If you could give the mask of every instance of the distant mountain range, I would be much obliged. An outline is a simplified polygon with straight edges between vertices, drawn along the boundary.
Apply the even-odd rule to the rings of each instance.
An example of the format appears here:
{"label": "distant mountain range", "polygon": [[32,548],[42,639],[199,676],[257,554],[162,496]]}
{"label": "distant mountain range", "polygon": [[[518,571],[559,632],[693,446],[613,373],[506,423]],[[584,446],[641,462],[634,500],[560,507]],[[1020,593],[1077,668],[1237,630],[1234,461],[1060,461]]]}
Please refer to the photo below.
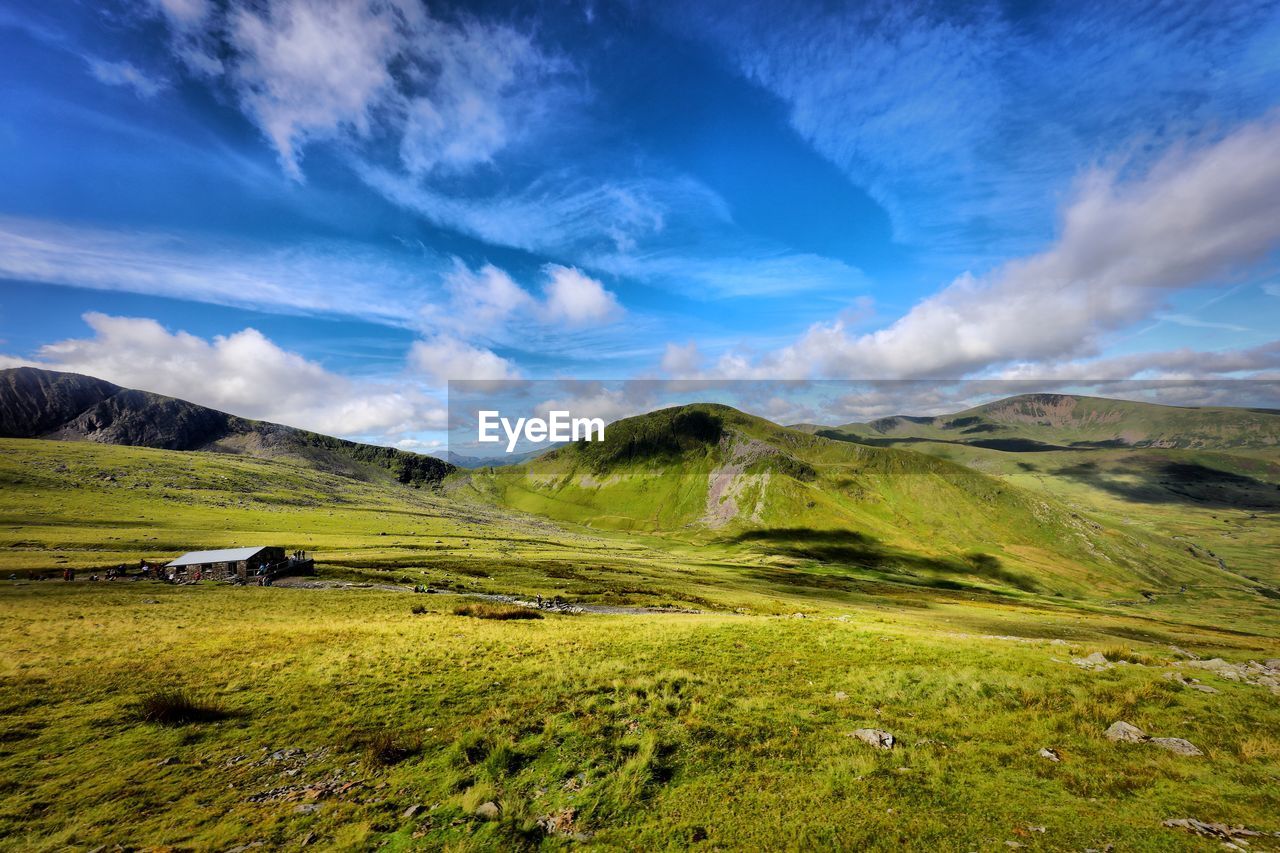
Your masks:
{"label": "distant mountain range", "polygon": [[455,469],[453,465],[436,457],[344,440],[288,426],[244,418],[171,397],[120,387],[104,380],[77,374],[22,367],[0,370],[0,436],[93,442],[183,451],[208,451],[266,458],[295,457],[323,470],[363,480],[391,477],[403,483],[419,486],[436,484]]}
{"label": "distant mountain range", "polygon": [[1144,447],[1195,449],[1267,448],[1280,446],[1280,410],[1219,407],[1181,407],[1065,394],[1026,394],[992,402],[950,415],[920,417],[903,415],[833,427],[806,424],[795,427],[824,437],[876,446],[906,446],[918,442],[936,442],[1015,452]]}

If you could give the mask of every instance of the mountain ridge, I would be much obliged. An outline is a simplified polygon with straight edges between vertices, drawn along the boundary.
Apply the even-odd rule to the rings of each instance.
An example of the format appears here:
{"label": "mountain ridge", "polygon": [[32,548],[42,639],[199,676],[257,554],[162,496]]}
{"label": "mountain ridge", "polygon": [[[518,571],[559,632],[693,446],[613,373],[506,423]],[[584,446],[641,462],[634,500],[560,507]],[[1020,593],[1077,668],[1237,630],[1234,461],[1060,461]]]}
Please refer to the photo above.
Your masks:
{"label": "mountain ridge", "polygon": [[1195,449],[1268,448],[1280,446],[1280,411],[1254,407],[1178,406],[1072,394],[1036,393],[1003,398],[949,414],[933,416],[894,415],[863,422],[852,422],[833,427],[803,425],[804,430],[833,439],[870,442],[931,440],[1013,452],[1078,448],[1143,447]]}
{"label": "mountain ridge", "polygon": [[401,483],[418,486],[439,484],[456,467],[435,457],[341,439],[294,427],[241,417],[173,397],[127,388],[91,376],[27,367],[0,370],[0,437],[81,441],[179,451],[206,451],[267,458],[286,456],[300,458],[319,468],[362,480],[390,475]]}

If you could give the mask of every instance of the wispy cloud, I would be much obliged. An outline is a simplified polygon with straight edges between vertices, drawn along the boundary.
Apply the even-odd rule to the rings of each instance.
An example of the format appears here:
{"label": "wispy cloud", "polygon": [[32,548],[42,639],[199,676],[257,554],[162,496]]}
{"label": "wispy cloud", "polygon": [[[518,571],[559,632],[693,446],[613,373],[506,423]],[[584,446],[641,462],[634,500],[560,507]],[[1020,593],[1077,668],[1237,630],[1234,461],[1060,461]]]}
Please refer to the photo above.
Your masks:
{"label": "wispy cloud", "polygon": [[583,260],[584,265],[616,275],[629,277],[681,292],[694,299],[709,299],[811,293],[818,291],[844,294],[868,287],[870,282],[862,271],[841,261],[808,253],[792,253],[731,239],[717,247],[722,254],[708,254],[706,248],[678,247],[626,253],[618,252],[587,256]]}
{"label": "wispy cloud", "polygon": [[239,0],[217,5],[197,0],[155,0],[155,8],[171,28],[173,52],[195,75],[224,81],[276,151],[285,172],[296,179],[303,179],[302,157],[309,143],[332,140],[351,145],[390,138],[398,149],[401,166],[413,176],[464,171],[486,163],[529,133],[563,92],[555,80],[568,69],[564,61],[543,51],[529,35],[507,25],[460,14],[446,21],[432,16],[424,5],[410,0],[358,0],[337,3],[326,0],[269,0],[263,4]]}
{"label": "wispy cloud", "polygon": [[141,97],[150,99],[168,87],[168,80],[150,76],[141,71],[128,61],[120,61],[112,62],[90,57],[86,60],[94,77],[104,84],[129,88]]}
{"label": "wispy cloud", "polygon": [[84,228],[19,218],[0,218],[0,278],[102,289],[119,290],[219,304],[301,313],[339,314],[395,326],[413,327],[438,291],[439,276],[451,267],[447,259],[417,253],[400,257],[354,244],[318,243],[289,246],[265,246],[239,241],[219,241],[184,233]]}
{"label": "wispy cloud", "polygon": [[673,212],[689,213],[694,210],[714,220],[728,217],[721,200],[696,182],[679,178],[630,179],[625,181],[593,180],[562,171],[540,177],[522,188],[496,195],[448,194],[400,172],[367,163],[357,164],[358,173],[367,184],[393,202],[432,221],[496,245],[542,252],[560,252],[575,256],[591,251],[617,251],[634,247],[638,241],[661,234]]}
{"label": "wispy cloud", "polygon": [[1023,9],[1015,14],[1003,5],[904,4],[883,0],[837,7],[799,2],[710,2],[689,11],[685,4],[667,4],[665,19],[673,27],[711,41],[734,60],[744,75],[784,100],[792,126],[813,148],[873,194],[890,212],[899,238],[938,253],[975,254],[973,236],[979,232],[988,254],[1023,250],[1053,225],[1043,200],[1067,190],[1078,167],[1130,144],[1129,156],[1142,159],[1148,144],[1194,138],[1214,125],[1252,119],[1272,104],[1280,73],[1269,47],[1280,32],[1280,13],[1271,2],[1246,2],[1189,8],[1180,3],[1121,4]]}
{"label": "wispy cloud", "polygon": [[1198,318],[1190,315],[1173,313],[1161,313],[1155,318],[1160,321],[1191,328],[1217,329],[1238,332],[1248,332],[1252,330],[1247,327],[1230,323],[1210,321]]}

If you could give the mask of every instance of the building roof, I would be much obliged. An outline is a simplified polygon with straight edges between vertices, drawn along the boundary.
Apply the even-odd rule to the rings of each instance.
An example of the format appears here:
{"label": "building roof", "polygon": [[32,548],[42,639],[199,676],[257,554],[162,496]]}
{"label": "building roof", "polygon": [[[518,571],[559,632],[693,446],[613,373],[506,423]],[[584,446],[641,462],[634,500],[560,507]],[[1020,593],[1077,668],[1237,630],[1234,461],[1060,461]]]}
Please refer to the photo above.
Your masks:
{"label": "building roof", "polygon": [[240,548],[189,552],[167,564],[166,568],[226,562],[235,562],[246,560],[262,551],[269,546],[256,546]]}

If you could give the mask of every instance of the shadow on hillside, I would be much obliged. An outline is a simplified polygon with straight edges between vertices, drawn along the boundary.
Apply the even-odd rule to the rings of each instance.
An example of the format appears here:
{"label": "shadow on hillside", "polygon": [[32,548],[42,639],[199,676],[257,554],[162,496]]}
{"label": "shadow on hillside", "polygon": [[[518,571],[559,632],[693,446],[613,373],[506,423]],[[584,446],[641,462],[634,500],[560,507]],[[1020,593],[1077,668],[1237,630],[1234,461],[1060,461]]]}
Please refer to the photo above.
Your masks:
{"label": "shadow on hillside", "polygon": [[1101,489],[1125,500],[1141,503],[1189,504],[1211,508],[1228,508],[1258,510],[1280,510],[1280,486],[1248,476],[1213,468],[1196,463],[1164,460],[1142,460],[1131,458],[1105,468],[1094,462],[1085,462],[1057,469],[1055,474],[1092,487]]}
{"label": "shadow on hillside", "polygon": [[[909,583],[940,589],[963,590],[971,587],[952,578],[956,576],[979,577],[1026,591],[1038,591],[1034,581],[1004,567],[998,558],[992,555],[974,552],[957,558],[926,555],[889,547],[872,536],[856,531],[794,527],[760,529],[743,532],[727,540],[729,544],[745,544],[770,555],[817,562],[829,566],[863,569],[882,573]],[[755,572],[760,579],[792,586],[845,589],[850,582],[841,576],[772,567]]]}

